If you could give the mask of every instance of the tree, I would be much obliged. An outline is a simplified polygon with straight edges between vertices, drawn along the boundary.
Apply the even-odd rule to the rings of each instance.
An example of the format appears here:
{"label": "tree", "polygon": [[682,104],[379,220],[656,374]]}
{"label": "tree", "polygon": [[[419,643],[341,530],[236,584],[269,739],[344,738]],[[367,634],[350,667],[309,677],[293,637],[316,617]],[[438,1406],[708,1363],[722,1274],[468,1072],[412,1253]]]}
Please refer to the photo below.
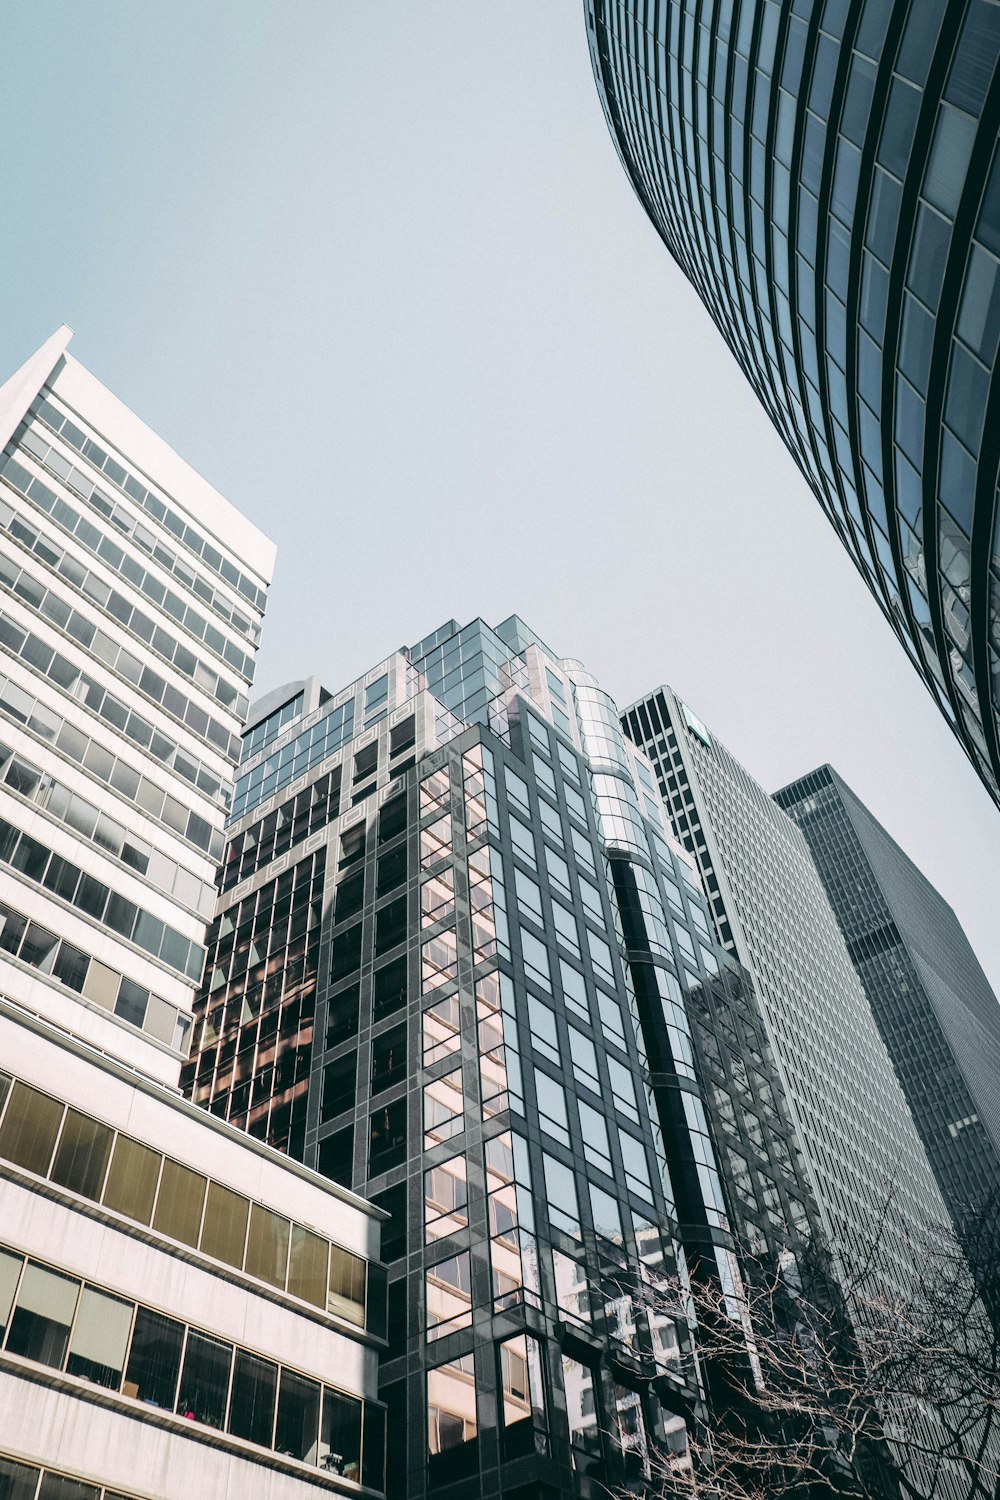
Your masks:
{"label": "tree", "polygon": [[[879,1271],[878,1245],[872,1245],[848,1268],[839,1260],[835,1278],[830,1251],[815,1238],[775,1257],[742,1255],[742,1285],[726,1289],[694,1267],[689,1285],[651,1279],[631,1294],[659,1312],[686,1307],[698,1324],[696,1362],[711,1417],[689,1424],[689,1453],[654,1455],[645,1494],[651,1497],[692,1495],[702,1500],[814,1500],[833,1495],[849,1500],[932,1497],[944,1500],[1000,1500],[1000,1338],[985,1315],[965,1256],[953,1240],[930,1236],[909,1246],[913,1271],[906,1293],[888,1291]],[[975,1277],[981,1287],[1000,1246],[1000,1213],[990,1211],[983,1221],[979,1238],[983,1259]]]}

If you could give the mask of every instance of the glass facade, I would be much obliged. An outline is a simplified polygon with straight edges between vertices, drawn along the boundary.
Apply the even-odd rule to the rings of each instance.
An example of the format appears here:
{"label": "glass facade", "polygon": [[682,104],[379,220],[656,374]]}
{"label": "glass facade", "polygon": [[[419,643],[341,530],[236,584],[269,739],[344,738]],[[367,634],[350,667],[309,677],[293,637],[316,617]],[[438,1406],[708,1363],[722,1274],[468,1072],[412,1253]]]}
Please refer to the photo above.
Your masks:
{"label": "glass facade", "polygon": [[[994,1208],[1000,1194],[1000,1007],[952,910],[833,769],[825,765],[777,793],[775,800],[799,826],[808,844],[906,1097],[943,1195],[961,1237],[970,1217]],[[985,1272],[979,1252],[970,1254],[974,1270]],[[974,1252],[977,1239],[973,1223],[969,1248]],[[989,1276],[983,1276],[983,1293],[989,1292]],[[988,1307],[995,1320],[1000,1309]]]}
{"label": "glass facade", "polygon": [[[557,658],[519,619],[498,626],[448,624],[323,704],[307,699],[300,714],[243,760],[248,789],[262,761],[278,763],[337,707],[353,731],[232,818],[226,875],[185,1087],[234,1122],[256,1130],[231,1086],[219,1087],[219,1018],[244,1013],[250,983],[228,995],[236,969],[227,950],[218,983],[210,959],[224,930],[253,945],[265,992],[267,955],[245,918],[274,886],[274,864],[290,858],[316,874],[293,888],[290,914],[316,942],[316,996],[304,1092],[305,1130],[275,1135],[272,1112],[266,1137],[391,1213],[381,1241],[389,1276],[388,1337],[380,1383],[390,1420],[388,1495],[415,1497],[454,1485],[462,1492],[577,1495],[584,1480],[641,1487],[656,1451],[686,1467],[688,1424],[705,1412],[692,1363],[694,1337],[680,1296],[668,1317],[648,1292],[698,1276],[726,1289],[740,1285],[732,1160],[721,1155],[694,1034],[713,1005],[736,1009],[748,983],[717,941],[693,864],[673,837],[651,768],[622,733],[614,704],[578,663]],[[769,1200],[773,1241],[787,1243],[802,1207],[791,1172]],[[254,1030],[240,1086],[253,1093],[272,1067]],[[764,1055],[748,1089],[771,1089]],[[275,813],[287,834],[272,846]],[[323,811],[310,823],[314,787]]]}
{"label": "glass facade", "polygon": [[[914,1246],[950,1239],[948,1214],[908,1107],[803,836],[795,824],[668,687],[661,687],[625,711],[622,725],[651,760],[676,833],[698,864],[718,940],[751,976],[759,1014],[781,1080],[826,1243],[832,1248],[836,1272],[848,1286],[860,1267],[891,1306],[913,1286]],[[940,1438],[918,1403],[887,1405],[882,1413],[887,1435],[910,1433],[932,1453]],[[961,1475],[924,1471],[910,1454],[907,1478],[918,1493],[957,1497],[965,1492]],[[727,1045],[738,1082],[748,1055],[734,1059]],[[768,1100],[757,1084],[766,1126]],[[735,1179],[748,1176],[736,1162]]]}
{"label": "glass facade", "polygon": [[995,800],[1000,801],[1000,517],[997,506],[1000,412],[994,375],[1000,338],[1000,108],[995,81],[1000,44],[1000,12],[991,0],[658,0],[585,0],[589,42],[602,105],[625,169],[655,228],[697,291],[891,625]]}

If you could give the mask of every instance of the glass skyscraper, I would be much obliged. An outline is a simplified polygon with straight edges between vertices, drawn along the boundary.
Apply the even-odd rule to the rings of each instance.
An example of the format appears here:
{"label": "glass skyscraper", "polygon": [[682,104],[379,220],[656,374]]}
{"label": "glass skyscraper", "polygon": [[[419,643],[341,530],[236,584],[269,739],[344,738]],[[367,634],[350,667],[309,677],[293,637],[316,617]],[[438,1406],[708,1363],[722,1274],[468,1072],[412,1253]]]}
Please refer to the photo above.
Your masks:
{"label": "glass skyscraper", "polygon": [[1000,383],[993,381],[1000,335],[1000,156],[998,152],[1000,11],[992,0],[639,0],[584,0],[594,73],[613,139],[642,206],[704,303],[886,616],[996,802],[1000,802],[1000,521],[996,506],[1000,443]]}
{"label": "glass skyscraper", "polygon": [[[717,941],[693,861],[674,837],[648,761],[623,735],[614,704],[578,662],[558,657],[517,617],[496,626],[450,622],[334,694],[311,678],[270,695],[256,707],[245,740],[186,1089],[202,1106],[372,1199],[391,1216],[381,1240],[389,1274],[389,1327],[380,1388],[390,1415],[388,1495],[593,1495],[597,1484],[641,1486],[653,1451],[686,1465],[688,1425],[707,1413],[690,1358],[694,1337],[682,1305],[659,1311],[649,1289],[692,1274],[728,1294],[739,1285],[738,1241],[778,1256],[815,1213],[748,976]],[[742,1040],[738,1059],[718,1044],[724,1029]]]}
{"label": "glass skyscraper", "polygon": [[1000,1007],[953,911],[834,770],[824,765],[778,792],[774,799],[799,826],[808,844],[922,1138],[940,1188],[961,1237],[967,1231],[973,1268],[988,1275],[992,1268],[979,1264],[977,1215],[1000,1211]]}
{"label": "glass skyscraper", "polygon": [[[675,832],[698,865],[719,942],[749,973],[793,1117],[825,1235],[848,1286],[860,1267],[878,1279],[890,1304],[907,1295],[917,1247],[950,1240],[950,1220],[902,1091],[802,832],[685,704],[665,685],[625,710],[623,728],[651,761]],[[907,1477],[922,1492],[941,1496],[965,1493],[960,1475],[929,1480],[917,1462]],[[925,1418],[918,1405],[883,1413],[888,1430],[921,1431]],[[932,1452],[936,1439],[930,1426],[925,1435]]]}

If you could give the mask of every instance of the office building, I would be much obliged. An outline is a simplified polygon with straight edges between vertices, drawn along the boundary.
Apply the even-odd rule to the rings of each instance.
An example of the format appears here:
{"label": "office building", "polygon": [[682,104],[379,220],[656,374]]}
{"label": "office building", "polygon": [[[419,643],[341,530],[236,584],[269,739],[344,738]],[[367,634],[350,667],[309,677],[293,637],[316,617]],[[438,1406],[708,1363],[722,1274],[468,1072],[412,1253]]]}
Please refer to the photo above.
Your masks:
{"label": "office building", "polygon": [[822,766],[775,794],[775,800],[798,825],[806,840],[946,1202],[961,1239],[965,1232],[972,1268],[989,1279],[990,1267],[980,1265],[978,1221],[1000,1209],[1000,1006],[953,911],[831,766]]}
{"label": "office building", "polygon": [[[697,863],[719,941],[750,975],[796,1129],[826,1241],[834,1253],[838,1273],[848,1292],[863,1267],[867,1297],[877,1293],[894,1306],[907,1297],[918,1256],[950,1240],[949,1217],[895,1073],[802,833],[690,709],[666,686],[626,709],[622,726],[651,761],[676,834]],[[883,1415],[888,1432],[920,1432],[923,1420],[918,1409],[886,1409]],[[953,1489],[944,1475],[933,1489],[919,1467],[907,1476],[924,1493],[963,1495],[960,1478]],[[938,1439],[930,1428],[925,1435],[932,1452]]]}
{"label": "office building", "polygon": [[671,0],[585,0],[593,69],[611,134],[640,204],[707,308],[895,633],[993,797],[1000,803],[1000,564],[996,368],[1000,323],[1000,166],[996,85],[1000,14],[993,0],[806,0],[790,6],[767,0],[727,0],[711,9]]}
{"label": "office building", "polygon": [[[755,1217],[760,1245],[786,1243],[807,1211],[765,1041],[739,1080],[722,1059],[703,1083],[695,1052],[723,1014],[757,1036],[747,977],[716,942],[693,862],[671,834],[649,765],[621,732],[614,704],[577,662],[558,657],[516,617],[496,627],[451,622],[335,693],[309,678],[270,695],[251,713],[185,1088],[198,1104],[368,1197],[391,1216],[382,1236],[389,1277],[389,1341],[380,1385],[391,1430],[388,1495],[595,1496],[598,1484],[640,1486],[654,1452],[679,1467],[688,1463],[688,1423],[703,1420],[706,1396],[692,1380],[693,1336],[682,1306],[649,1293],[691,1275],[734,1293],[742,1216]],[[709,1112],[735,1092],[726,1154],[717,1153]],[[689,1025],[686,986],[698,993]]]}
{"label": "office building", "polygon": [[271,543],[67,353],[69,330],[59,330],[0,389],[0,1219],[0,1493],[22,1500],[171,1500],[236,1493],[261,1500],[382,1488],[384,1412],[376,1397],[378,1354],[384,1329],[384,1276],[378,1264],[379,1214],[369,1204],[184,1102],[177,1086],[204,959],[204,940],[273,554]]}

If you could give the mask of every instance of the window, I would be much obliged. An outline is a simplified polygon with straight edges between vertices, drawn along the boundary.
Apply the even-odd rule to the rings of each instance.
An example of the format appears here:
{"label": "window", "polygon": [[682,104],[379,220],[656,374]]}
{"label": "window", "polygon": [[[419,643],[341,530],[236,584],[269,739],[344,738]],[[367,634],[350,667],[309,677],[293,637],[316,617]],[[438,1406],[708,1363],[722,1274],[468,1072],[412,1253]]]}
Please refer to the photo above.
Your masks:
{"label": "window", "polygon": [[7,1351],[61,1370],[66,1355],[70,1331],[81,1287],[81,1282],[29,1261],[22,1276],[7,1338]]}
{"label": "window", "polygon": [[0,1251],[0,1344],[2,1342],[9,1320],[15,1292],[23,1264],[23,1258],[6,1251]]}
{"label": "window", "polygon": [[131,1328],[134,1304],[110,1296],[91,1287],[84,1287],[71,1341],[66,1369],[69,1374],[79,1376],[111,1390],[120,1390]]}
{"label": "window", "polygon": [[404,894],[376,912],[375,939],[375,958],[381,957],[406,939],[407,930],[407,899]]}
{"label": "window", "polygon": [[509,1458],[534,1451],[547,1452],[544,1386],[541,1355],[537,1340],[530,1335],[522,1334],[499,1345],[499,1355],[505,1456]]}
{"label": "window", "polygon": [[236,1436],[265,1447],[271,1447],[274,1425],[277,1378],[277,1365],[242,1350],[236,1350],[228,1426],[228,1431]]}
{"label": "window", "polygon": [[206,1191],[206,1179],[188,1168],[169,1159],[164,1160],[153,1223],[154,1229],[193,1247],[197,1247]]}
{"label": "window", "polygon": [[579,1210],[574,1172],[555,1158],[545,1154],[543,1158],[545,1182],[550,1220],[554,1227],[561,1229],[572,1236],[577,1237],[580,1231]]}
{"label": "window", "polygon": [[169,1318],[140,1307],[137,1313],[123,1392],[151,1405],[173,1411],[184,1335],[183,1325]]}
{"label": "window", "polygon": [[381,897],[405,882],[407,875],[407,849],[405,843],[381,855],[378,861],[377,870],[376,896]]}
{"label": "window", "polygon": [[427,1372],[427,1402],[428,1424],[427,1449],[430,1476],[433,1483],[445,1483],[472,1474],[476,1469],[478,1429],[475,1373],[472,1353]]}
{"label": "window", "polygon": [[218,1429],[222,1428],[224,1424],[234,1346],[190,1329],[185,1351],[177,1405],[177,1414]]}
{"label": "window", "polygon": [[256,1203],[252,1205],[246,1255],[246,1269],[248,1273],[278,1288],[285,1288],[290,1226],[287,1220]]}
{"label": "window", "polygon": [[522,955],[528,976],[547,990],[551,990],[551,982],[548,950],[539,939],[522,927],[520,933]]}
{"label": "window", "polygon": [[403,1162],[406,1157],[406,1099],[401,1099],[371,1114],[369,1122],[369,1175],[375,1175]]}
{"label": "window", "polygon": [[455,978],[457,974],[457,937],[454,929],[446,929],[424,943],[421,949],[422,988],[424,993]]}
{"label": "window", "polygon": [[428,1341],[471,1325],[471,1257],[469,1251],[463,1251],[428,1268],[426,1274],[426,1333]]}
{"label": "window", "polygon": [[[302,1226],[293,1224],[291,1231],[287,1289],[290,1294],[321,1308],[327,1305],[327,1261],[330,1248],[325,1239]],[[348,1253],[338,1251],[334,1246],[334,1253]]]}
{"label": "window", "polygon": [[388,1088],[405,1079],[407,1062],[406,1027],[405,1023],[375,1037],[372,1042],[371,1080],[373,1094]]}
{"label": "window", "polygon": [[18,1166],[42,1176],[46,1175],[52,1155],[63,1111],[62,1105],[48,1095],[21,1082],[15,1082],[0,1130],[0,1155]]}
{"label": "window", "polygon": [[214,1182],[209,1184],[204,1222],[201,1237],[201,1249],[207,1254],[237,1268],[243,1267],[249,1205],[245,1198]]}
{"label": "window", "polygon": [[[326,1387],[323,1394],[320,1466],[325,1470],[355,1481],[360,1481],[362,1418],[362,1405],[361,1401]],[[370,1406],[368,1415],[370,1419],[380,1410]],[[366,1483],[371,1482],[366,1473]]]}
{"label": "window", "polygon": [[377,1022],[384,1019],[406,1004],[407,998],[407,960],[404,955],[393,962],[375,970],[373,984],[373,1021]]}
{"label": "window", "polygon": [[415,729],[415,717],[412,715],[390,729],[390,755],[394,756],[412,747],[415,743],[416,736]]}
{"label": "window", "polygon": [[124,1136],[119,1135],[115,1145],[103,1199],[104,1205],[142,1224],[149,1225],[160,1169],[161,1157],[159,1153]]}
{"label": "window", "polygon": [[424,1175],[425,1233],[428,1241],[447,1236],[468,1225],[468,1193],[466,1161],[464,1155],[458,1155],[426,1171]]}
{"label": "window", "polygon": [[320,1401],[320,1387],[318,1383],[284,1368],[281,1373],[275,1435],[275,1447],[278,1452],[313,1464],[317,1462],[317,1448],[319,1433]]}

